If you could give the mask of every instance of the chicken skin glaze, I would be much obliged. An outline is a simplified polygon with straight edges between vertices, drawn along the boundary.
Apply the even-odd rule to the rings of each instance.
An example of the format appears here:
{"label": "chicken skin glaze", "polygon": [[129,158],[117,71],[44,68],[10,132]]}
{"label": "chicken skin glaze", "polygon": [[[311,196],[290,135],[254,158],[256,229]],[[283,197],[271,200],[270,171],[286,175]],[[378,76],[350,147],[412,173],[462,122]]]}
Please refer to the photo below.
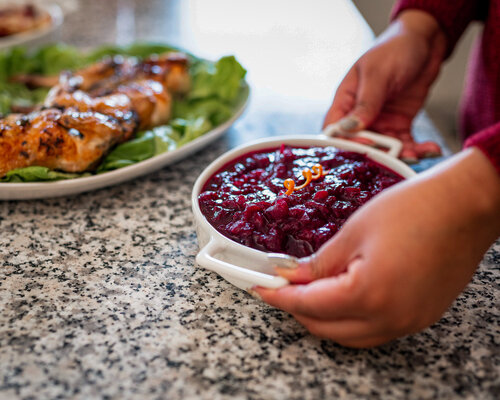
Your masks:
{"label": "chicken skin glaze", "polygon": [[13,169],[37,165],[66,172],[78,173],[93,170],[107,153],[116,145],[130,139],[135,132],[166,123],[171,118],[172,95],[185,93],[190,87],[187,58],[180,53],[170,53],[138,61],[134,58],[112,57],[75,72],[64,72],[58,77],[25,76],[17,78],[30,86],[52,86],[41,108],[27,114],[11,114],[0,121],[0,178]]}

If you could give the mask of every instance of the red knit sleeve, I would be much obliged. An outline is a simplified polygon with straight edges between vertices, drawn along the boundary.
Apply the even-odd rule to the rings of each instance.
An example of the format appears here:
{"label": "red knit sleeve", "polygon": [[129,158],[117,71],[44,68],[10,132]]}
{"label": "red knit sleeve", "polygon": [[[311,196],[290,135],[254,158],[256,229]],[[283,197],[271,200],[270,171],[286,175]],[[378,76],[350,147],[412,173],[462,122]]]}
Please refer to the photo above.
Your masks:
{"label": "red knit sleeve", "polygon": [[418,9],[427,12],[435,17],[448,39],[448,48],[447,55],[451,54],[457,42],[469,23],[473,20],[479,18],[481,13],[479,1],[469,0],[454,0],[450,1],[444,0],[398,0],[395,4],[391,16],[391,20],[397,17],[403,11],[409,9]]}
{"label": "red knit sleeve", "polygon": [[480,149],[492,163],[500,175],[500,122],[494,125],[487,128],[475,134],[465,141],[464,148],[472,147],[474,146]]}

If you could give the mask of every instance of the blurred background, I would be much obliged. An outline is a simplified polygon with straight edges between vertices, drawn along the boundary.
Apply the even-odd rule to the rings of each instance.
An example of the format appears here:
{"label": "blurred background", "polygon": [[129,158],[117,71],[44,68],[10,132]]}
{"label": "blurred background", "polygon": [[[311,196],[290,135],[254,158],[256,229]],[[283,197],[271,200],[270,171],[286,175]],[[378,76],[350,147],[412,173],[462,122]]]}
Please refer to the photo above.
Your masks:
{"label": "blurred background", "polygon": [[[165,42],[188,49],[199,56],[214,59],[227,54],[234,54],[248,70],[248,81],[252,87],[253,107],[270,113],[284,110],[308,117],[306,123],[296,131],[320,131],[323,116],[329,106],[336,88],[353,61],[369,47],[373,40],[387,25],[394,0],[313,0],[306,3],[299,0],[255,0],[246,2],[222,0],[35,0],[37,4],[59,3],[65,15],[64,23],[53,39],[86,48],[108,43],[125,44],[138,40]],[[472,25],[468,30],[442,71],[425,107],[429,116],[443,136],[448,148],[455,152],[461,148],[457,136],[457,112],[470,47],[480,28]],[[0,4],[13,2],[11,0],[0,0]],[[28,0],[16,0],[15,3],[32,2]],[[315,122],[311,129],[312,118]]]}

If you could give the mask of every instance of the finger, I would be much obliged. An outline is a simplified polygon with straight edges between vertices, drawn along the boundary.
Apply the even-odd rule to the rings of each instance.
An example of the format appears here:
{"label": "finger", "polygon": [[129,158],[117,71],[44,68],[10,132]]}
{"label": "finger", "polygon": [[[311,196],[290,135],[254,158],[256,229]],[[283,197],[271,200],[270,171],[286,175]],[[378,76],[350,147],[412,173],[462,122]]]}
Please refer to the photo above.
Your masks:
{"label": "finger", "polygon": [[355,251],[357,241],[345,230],[340,230],[336,235],[327,242],[315,253],[310,256],[299,259],[295,268],[289,268],[276,267],[275,270],[277,274],[285,278],[291,283],[302,284],[311,282],[318,279],[334,276],[346,271],[350,262],[354,260],[359,254]]}
{"label": "finger", "polygon": [[318,255],[314,254],[309,257],[303,258],[297,261],[297,265],[293,268],[281,267],[275,267],[274,270],[279,276],[283,277],[293,284],[306,284],[316,280],[315,273],[316,268],[314,266],[317,261],[317,256]]}
{"label": "finger", "polygon": [[368,321],[361,319],[351,319],[325,320],[313,318],[298,314],[293,314],[293,317],[311,333],[316,336],[327,338],[334,340],[340,340],[353,339],[367,336],[370,330],[370,325]]}
{"label": "finger", "polygon": [[388,78],[381,74],[375,69],[372,68],[368,69],[365,68],[360,74],[359,79],[359,84],[357,92],[355,105],[353,109],[345,118],[359,121],[358,130],[371,125],[376,119],[384,105],[387,99],[388,85]]}
{"label": "finger", "polygon": [[410,131],[401,131],[399,132],[398,133],[398,138],[402,141],[404,145],[410,146],[414,146],[415,144],[415,142],[412,136]]}
{"label": "finger", "polygon": [[329,339],[344,346],[356,348],[368,348],[380,345],[394,338],[390,335],[379,331],[369,320],[359,319],[346,319],[331,321],[320,320],[296,314],[292,316],[312,334],[319,337]]}
{"label": "finger", "polygon": [[372,342],[380,342],[381,336],[375,335],[372,333],[373,329],[369,321],[361,319],[346,319],[331,321],[320,320],[299,315],[293,315],[293,317],[313,335],[318,337],[330,339],[340,344],[352,347],[366,347],[364,346],[356,346],[356,344],[360,344]]}
{"label": "finger", "polygon": [[343,346],[353,348],[362,349],[366,349],[376,347],[389,342],[397,338],[396,337],[381,335],[383,336],[369,336],[365,338],[361,338],[351,339],[348,338],[344,340],[336,340],[337,343]]}
{"label": "finger", "polygon": [[436,157],[441,156],[442,152],[440,146],[436,143],[431,141],[428,141],[424,142],[415,144],[415,151],[419,159],[423,158]]}
{"label": "finger", "polygon": [[399,158],[404,162],[408,164],[413,164],[418,163],[419,159],[418,155],[414,149],[413,146],[407,146],[403,145],[403,149],[401,151],[399,155]]}
{"label": "finger", "polygon": [[306,285],[292,285],[277,289],[268,289],[260,287],[253,288],[253,291],[257,293],[263,300],[271,305],[293,314],[297,314],[305,316],[324,320],[351,317],[358,317],[363,315],[362,294],[364,285],[360,277],[358,263],[354,262],[352,268],[347,272],[336,277],[331,277],[314,281]]}
{"label": "finger", "polygon": [[348,114],[352,109],[354,107],[358,83],[357,69],[354,66],[346,75],[337,89],[333,102],[326,114],[323,125],[323,128],[330,124],[337,122]]}

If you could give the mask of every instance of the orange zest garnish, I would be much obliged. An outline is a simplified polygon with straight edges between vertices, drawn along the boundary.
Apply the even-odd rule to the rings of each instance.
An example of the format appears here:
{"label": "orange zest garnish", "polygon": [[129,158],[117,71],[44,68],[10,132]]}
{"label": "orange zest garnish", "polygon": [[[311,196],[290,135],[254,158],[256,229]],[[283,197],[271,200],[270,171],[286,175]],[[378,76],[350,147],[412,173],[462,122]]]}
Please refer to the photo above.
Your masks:
{"label": "orange zest garnish", "polygon": [[[306,168],[301,172],[305,179],[305,182],[301,185],[296,187],[294,179],[286,179],[284,182],[284,186],[286,190],[285,195],[291,195],[294,191],[299,190],[309,185],[312,180],[316,180],[327,174],[323,171],[323,167],[319,164],[317,164],[312,167],[312,172],[310,168]],[[314,176],[313,174],[314,171]]]}
{"label": "orange zest garnish", "polygon": [[294,191],[295,190],[299,190],[307,186],[312,180],[312,173],[310,169],[308,168],[307,168],[302,171],[302,174],[306,180],[305,181],[302,185],[295,187]]}
{"label": "orange zest garnish", "polygon": [[312,167],[312,171],[316,174],[312,175],[312,179],[315,180],[319,179],[321,177],[327,173],[323,174],[323,169],[322,165],[318,164],[317,164]]}
{"label": "orange zest garnish", "polygon": [[295,188],[295,183],[293,179],[286,179],[284,182],[284,186],[287,190],[285,193],[287,196],[293,193],[293,192]]}

